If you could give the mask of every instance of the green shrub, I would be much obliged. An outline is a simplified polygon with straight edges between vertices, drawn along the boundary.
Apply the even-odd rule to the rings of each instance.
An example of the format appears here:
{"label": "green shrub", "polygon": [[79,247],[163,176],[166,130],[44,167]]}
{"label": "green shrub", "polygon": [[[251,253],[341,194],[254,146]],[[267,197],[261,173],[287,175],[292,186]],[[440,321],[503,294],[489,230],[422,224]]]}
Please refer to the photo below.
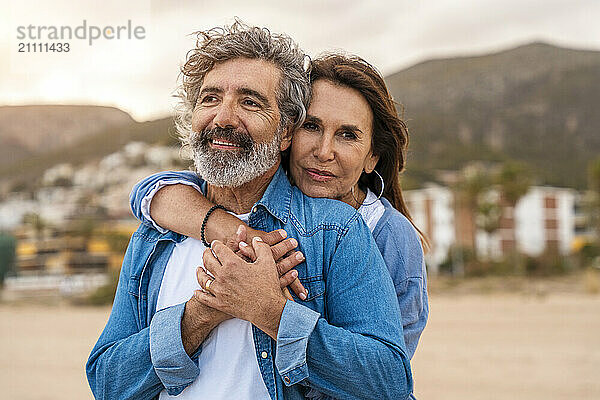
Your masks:
{"label": "green shrub", "polygon": [[573,266],[572,262],[569,257],[558,254],[554,252],[549,252],[536,257],[525,257],[525,273],[529,276],[543,276],[562,275],[572,270]]}
{"label": "green shrub", "polygon": [[0,233],[0,287],[3,285],[4,279],[7,273],[14,271],[15,259],[16,239],[11,235]]}

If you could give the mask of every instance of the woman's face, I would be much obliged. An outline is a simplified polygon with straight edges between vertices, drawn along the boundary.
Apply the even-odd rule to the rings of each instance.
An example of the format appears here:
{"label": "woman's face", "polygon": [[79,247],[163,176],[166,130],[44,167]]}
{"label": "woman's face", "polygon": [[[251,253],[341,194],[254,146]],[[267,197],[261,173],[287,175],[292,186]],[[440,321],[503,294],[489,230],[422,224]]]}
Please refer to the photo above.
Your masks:
{"label": "woman's face", "polygon": [[309,197],[323,197],[339,199],[357,208],[358,205],[351,192],[353,185],[357,200],[362,201],[357,183],[362,171],[372,172],[378,160],[378,156],[373,156],[371,148],[373,116],[368,102],[357,90],[335,84],[326,80],[317,80],[312,85],[313,95],[304,124],[293,133],[290,157],[290,171],[296,185]]}

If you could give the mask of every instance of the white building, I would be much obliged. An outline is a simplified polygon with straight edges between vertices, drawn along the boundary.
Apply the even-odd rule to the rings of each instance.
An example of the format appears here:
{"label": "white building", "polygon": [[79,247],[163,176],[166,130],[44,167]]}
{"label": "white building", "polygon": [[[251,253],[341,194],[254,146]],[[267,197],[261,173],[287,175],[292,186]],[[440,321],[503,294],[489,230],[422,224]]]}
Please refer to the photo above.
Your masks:
{"label": "white building", "polygon": [[23,221],[24,216],[29,213],[38,212],[37,202],[29,198],[24,194],[15,193],[10,195],[8,199],[0,203],[0,230],[11,230],[21,225]]}
{"label": "white building", "polygon": [[[498,259],[516,247],[521,253],[533,256],[538,256],[545,252],[555,251],[561,254],[567,254],[571,252],[575,236],[575,207],[576,191],[566,188],[532,186],[526,195],[521,198],[514,209],[503,207],[498,230],[489,234],[478,228],[475,234],[475,244],[477,253],[480,257]],[[445,260],[451,247],[456,243],[466,243],[470,241],[464,238],[465,232],[457,227],[457,220],[454,193],[448,188],[431,184],[422,189],[406,191],[404,195],[407,205],[415,223],[429,237],[430,249],[426,256],[426,260],[431,273],[437,273],[439,265]],[[488,198],[499,198],[497,194]]]}
{"label": "white building", "polygon": [[514,210],[505,207],[499,230],[490,235],[478,230],[476,243],[478,254],[497,259],[504,253],[514,248],[515,242],[519,252],[532,256],[538,256],[547,251],[567,254],[571,252],[575,234],[575,201],[576,193],[573,189],[539,186],[532,186],[527,193],[519,201]]}
{"label": "white building", "polygon": [[434,184],[428,184],[425,188],[416,190],[411,190],[403,192],[405,201],[412,218],[417,227],[426,235],[430,246],[425,256],[429,271],[433,274],[437,274],[440,265],[447,257],[449,249],[456,242],[455,233],[454,213],[453,204],[453,195],[450,189],[445,187]]}
{"label": "white building", "polygon": [[531,187],[528,193],[520,200],[515,209],[516,229],[516,236],[520,251],[530,255],[538,255],[547,250],[556,250],[562,254],[570,254],[575,234],[575,200],[576,192],[572,189],[548,187]]}

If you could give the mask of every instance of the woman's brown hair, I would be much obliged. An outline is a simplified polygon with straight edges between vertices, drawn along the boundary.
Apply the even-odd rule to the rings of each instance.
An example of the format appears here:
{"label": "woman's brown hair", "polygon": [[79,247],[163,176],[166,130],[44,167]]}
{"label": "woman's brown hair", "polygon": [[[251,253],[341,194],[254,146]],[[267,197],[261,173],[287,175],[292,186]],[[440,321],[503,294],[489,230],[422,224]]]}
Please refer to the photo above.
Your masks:
{"label": "woman's brown hair", "polygon": [[[424,235],[414,224],[404,201],[400,184],[400,173],[405,170],[406,155],[409,139],[409,134],[406,124],[398,115],[395,103],[387,88],[383,78],[377,70],[365,60],[357,56],[334,54],[328,54],[312,60],[310,78],[311,84],[319,80],[326,80],[330,82],[357,90],[368,102],[373,113],[372,144],[373,154],[380,157],[375,168],[381,175],[385,183],[383,195],[388,201],[410,221],[421,236],[422,241],[426,244],[426,239]],[[363,172],[359,180],[359,186],[367,187],[376,194],[382,193],[381,182],[375,173],[367,174]]]}

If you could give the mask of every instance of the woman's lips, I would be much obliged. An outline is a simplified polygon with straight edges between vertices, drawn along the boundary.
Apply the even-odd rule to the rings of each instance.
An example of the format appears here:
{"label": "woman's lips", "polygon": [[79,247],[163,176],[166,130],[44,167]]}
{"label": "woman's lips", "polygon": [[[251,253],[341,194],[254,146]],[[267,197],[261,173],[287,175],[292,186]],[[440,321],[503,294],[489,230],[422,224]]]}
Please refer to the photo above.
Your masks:
{"label": "woman's lips", "polygon": [[336,176],[331,173],[327,171],[320,170],[311,168],[304,169],[309,176],[309,177],[316,181],[321,182],[325,182],[330,180],[334,178]]}

